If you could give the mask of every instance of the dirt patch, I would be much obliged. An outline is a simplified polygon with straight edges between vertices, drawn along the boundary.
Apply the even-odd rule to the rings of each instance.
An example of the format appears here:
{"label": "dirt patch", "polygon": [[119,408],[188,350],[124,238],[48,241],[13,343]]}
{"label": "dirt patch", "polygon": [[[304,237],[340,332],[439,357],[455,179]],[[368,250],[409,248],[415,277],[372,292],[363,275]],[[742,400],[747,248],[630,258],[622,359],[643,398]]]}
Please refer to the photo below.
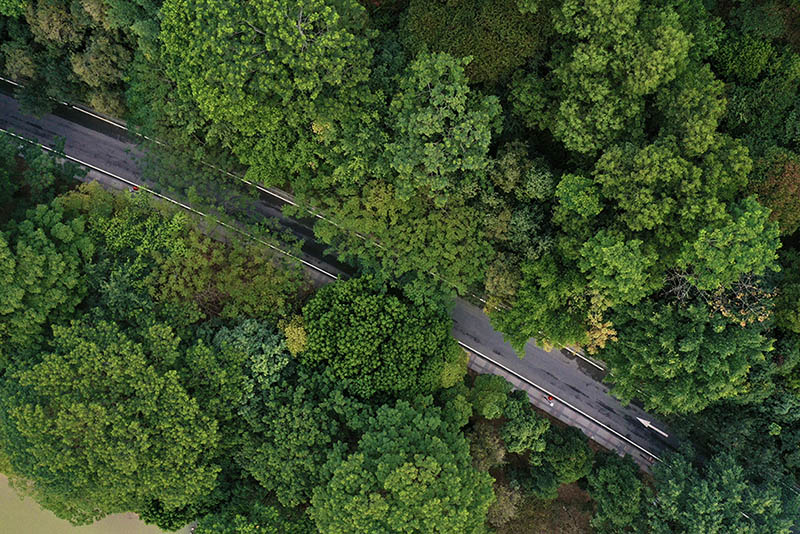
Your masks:
{"label": "dirt patch", "polygon": [[593,534],[593,529],[589,524],[592,514],[592,504],[587,492],[580,489],[577,484],[569,484],[559,488],[559,497],[551,502],[533,498],[526,499],[520,507],[518,517],[496,530],[497,534]]}

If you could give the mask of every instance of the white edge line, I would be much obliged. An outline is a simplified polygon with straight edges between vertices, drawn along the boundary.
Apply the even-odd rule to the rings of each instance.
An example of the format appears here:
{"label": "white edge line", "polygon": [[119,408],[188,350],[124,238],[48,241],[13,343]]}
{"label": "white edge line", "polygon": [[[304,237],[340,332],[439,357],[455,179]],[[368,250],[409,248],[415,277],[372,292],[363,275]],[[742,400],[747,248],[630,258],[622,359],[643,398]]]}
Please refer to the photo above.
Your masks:
{"label": "white edge line", "polygon": [[605,372],[609,371],[607,369],[593,360],[584,355],[580,352],[575,350],[570,347],[564,347],[564,350],[566,350],[575,356],[576,356],[600,370]]}
{"label": "white edge line", "polygon": [[485,355],[459,340],[457,340],[459,345],[463,348],[470,351],[499,368],[511,374],[520,380],[536,388],[545,394],[549,395],[577,413],[581,415],[610,432],[641,451],[647,454],[656,460],[661,462],[661,458],[610,427],[551,392],[528,379],[502,364]]}

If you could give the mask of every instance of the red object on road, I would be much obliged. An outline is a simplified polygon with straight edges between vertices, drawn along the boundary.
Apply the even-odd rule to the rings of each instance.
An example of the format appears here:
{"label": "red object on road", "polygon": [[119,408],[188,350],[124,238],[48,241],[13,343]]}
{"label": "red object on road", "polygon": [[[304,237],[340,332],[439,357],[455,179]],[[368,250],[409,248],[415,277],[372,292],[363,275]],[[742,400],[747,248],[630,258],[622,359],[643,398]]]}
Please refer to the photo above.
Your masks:
{"label": "red object on road", "polygon": [[132,187],[133,191],[138,191],[139,189],[139,187],[135,185]]}

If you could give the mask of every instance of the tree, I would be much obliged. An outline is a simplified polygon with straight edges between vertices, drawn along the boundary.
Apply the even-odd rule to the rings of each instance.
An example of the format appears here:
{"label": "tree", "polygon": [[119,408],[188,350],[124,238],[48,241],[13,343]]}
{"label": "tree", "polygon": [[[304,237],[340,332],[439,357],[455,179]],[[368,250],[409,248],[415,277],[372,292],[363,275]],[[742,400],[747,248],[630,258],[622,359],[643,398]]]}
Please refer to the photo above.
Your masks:
{"label": "tree", "polygon": [[20,351],[25,351],[39,344],[51,323],[68,320],[88,291],[82,275],[94,252],[94,243],[85,233],[85,221],[82,217],[71,218],[66,216],[58,204],[54,202],[52,206],[40,205],[29,211],[27,219],[10,225],[7,235],[0,234],[0,256],[2,260],[0,276],[4,282],[0,295],[0,339],[6,347]]}
{"label": "tree", "polygon": [[214,124],[213,136],[221,136],[245,164],[253,166],[248,175],[258,182],[284,183],[288,174],[308,180],[327,161],[346,170],[322,175],[358,184],[371,150],[380,145],[380,137],[359,136],[360,127],[376,120],[366,109],[371,98],[366,88],[373,53],[368,40],[372,33],[368,28],[364,9],[354,0],[267,0],[243,3],[226,0],[170,0],[164,3],[161,37],[164,44],[167,73],[184,93],[194,100],[204,116]]}
{"label": "tree", "polygon": [[188,395],[175,371],[159,369],[155,362],[157,347],[135,343],[114,324],[102,321],[95,324],[76,322],[64,327],[54,327],[53,351],[43,355],[39,363],[13,371],[3,384],[0,446],[9,456],[14,472],[32,481],[35,498],[58,516],[77,524],[85,524],[108,514],[128,511],[142,512],[155,500],[166,510],[178,510],[205,496],[214,487],[218,467],[209,462],[218,443],[216,422],[201,412],[196,400]]}
{"label": "tree", "polygon": [[12,17],[17,16],[24,14],[26,8],[29,0],[2,0],[0,3],[0,14],[4,16]]}
{"label": "tree", "polygon": [[[618,210],[617,219],[633,232],[651,230],[662,245],[672,250],[683,241],[694,239],[697,232],[706,223],[722,217],[722,202],[729,202],[746,184],[752,164],[747,151],[739,142],[724,136],[716,136],[713,144],[699,161],[689,160],[681,154],[675,139],[670,137],[657,139],[654,143],[641,148],[630,143],[613,147],[606,151],[596,164],[593,176],[604,198],[614,203]],[[670,258],[666,253],[662,257]]]}
{"label": "tree", "polygon": [[513,70],[529,61],[536,63],[545,52],[545,47],[552,32],[549,22],[549,6],[544,2],[536,1],[521,2],[517,0],[493,0],[486,2],[468,0],[454,4],[439,0],[431,2],[412,0],[408,7],[403,27],[408,33],[407,41],[412,50],[418,51],[426,45],[431,51],[447,53],[457,58],[471,56],[472,60],[464,69],[471,83],[501,83]]}
{"label": "tree", "polygon": [[658,258],[652,247],[643,247],[643,242],[639,240],[626,241],[621,233],[617,234],[601,229],[596,235],[584,244],[581,250],[581,257],[578,264],[582,271],[586,273],[591,289],[607,297],[611,305],[619,303],[635,304],[658,289],[664,283],[659,279],[655,268]]}
{"label": "tree", "polygon": [[559,486],[572,483],[586,476],[591,472],[593,459],[593,452],[588,446],[588,440],[579,429],[572,427],[560,427],[552,425],[545,434],[546,445],[543,453],[536,455],[531,455],[529,473],[523,476],[522,484],[529,492],[540,498],[551,500],[556,498]]}
{"label": "tree", "polygon": [[484,230],[486,215],[477,207],[461,199],[451,197],[443,208],[434,208],[426,195],[419,194],[406,201],[399,199],[394,186],[376,180],[368,183],[359,192],[340,198],[332,196],[326,199],[329,214],[335,214],[332,222],[318,221],[315,227],[315,235],[324,243],[333,245],[342,260],[360,265],[363,271],[401,287],[404,294],[416,304],[442,303],[442,297],[456,292],[463,294],[483,280],[486,268],[495,253]]}
{"label": "tree", "polygon": [[308,334],[306,350],[300,355],[304,362],[324,362],[331,368],[337,379],[346,381],[347,389],[365,399],[379,393],[398,395],[416,393],[429,393],[441,387],[446,364],[462,360],[460,350],[450,334],[451,321],[442,310],[421,306],[414,306],[411,302],[388,291],[386,287],[376,286],[370,278],[366,277],[331,284],[319,290],[302,310]]}
{"label": "tree", "polygon": [[512,309],[498,309],[491,314],[492,326],[503,333],[505,338],[519,354],[524,354],[524,348],[528,340],[535,337],[538,344],[545,347],[564,346],[583,343],[586,335],[585,323],[588,310],[588,303],[585,297],[585,279],[575,268],[564,264],[557,258],[552,255],[547,255],[536,261],[522,265],[522,279]]}
{"label": "tree", "polygon": [[519,490],[515,488],[511,488],[503,484],[495,484],[494,489],[496,500],[489,508],[487,518],[487,522],[495,528],[499,528],[515,518],[518,514],[523,501],[523,496]]}
{"label": "tree", "polygon": [[483,97],[469,90],[463,67],[468,62],[443,53],[433,54],[421,53],[407,68],[399,83],[398,92],[392,100],[389,110],[393,134],[385,154],[390,166],[397,174],[395,182],[397,194],[406,201],[419,189],[432,198],[438,207],[444,206],[450,194],[469,197],[474,195],[480,183],[485,177],[490,164],[488,153],[492,133],[498,131],[501,110],[497,96]]}
{"label": "tree", "polygon": [[662,88],[657,94],[657,107],[663,114],[662,135],[674,135],[679,141],[682,151],[688,156],[693,157],[702,154],[714,144],[715,134],[720,121],[725,114],[727,102],[724,95],[724,84],[715,78],[709,66],[705,64],[701,66],[691,66],[682,71],[670,84]]}
{"label": "tree", "polygon": [[729,287],[746,274],[762,276],[769,270],[778,271],[777,258],[777,250],[780,246],[778,225],[768,221],[769,212],[750,196],[739,203],[733,205],[727,217],[700,230],[695,240],[686,246],[678,260],[678,266],[690,270],[693,284],[700,290],[711,290],[721,287]]}
{"label": "tree", "polygon": [[676,454],[669,457],[664,462],[654,466],[653,473],[655,479],[656,497],[653,507],[649,507],[649,527],[654,534],[671,534],[679,532],[689,534],[720,534],[730,532],[739,532],[757,534],[787,534],[791,532],[798,508],[797,496],[782,502],[780,491],[772,484],[754,488],[745,477],[742,468],[725,452],[712,457],[703,470],[699,470],[691,463],[691,456]]}
{"label": "tree", "polygon": [[800,255],[796,249],[788,249],[780,253],[781,265],[781,278],[780,289],[775,300],[775,323],[777,327],[800,335]]}
{"label": "tree", "polygon": [[278,506],[274,506],[255,501],[246,500],[238,496],[237,500],[221,509],[200,518],[194,531],[198,534],[311,534],[313,526],[305,516],[291,512]]}
{"label": "tree", "polygon": [[569,0],[553,11],[554,28],[563,36],[566,46],[557,50],[551,63],[553,71],[545,78],[539,78],[536,73],[515,76],[512,94],[515,109],[530,126],[549,130],[568,150],[592,155],[624,138],[638,139],[643,138],[644,97],[655,92],[659,87],[673,80],[686,62],[692,39],[682,28],[678,14],[669,7],[642,7],[638,0],[612,4],[603,0]]}
{"label": "tree", "polygon": [[487,419],[495,419],[502,416],[512,387],[510,383],[504,378],[500,376],[489,374],[481,374],[476,377],[472,388],[469,394],[469,398],[473,406],[475,413]]}
{"label": "tree", "polygon": [[611,317],[618,330],[618,340],[598,352],[598,356],[608,364],[614,383],[612,393],[627,402],[634,398],[642,400],[647,410],[655,410],[662,413],[678,413],[697,412],[715,401],[740,395],[746,391],[748,374],[753,366],[763,361],[772,347],[772,342],[765,334],[765,324],[758,322],[742,326],[738,320],[726,318],[722,314],[714,312],[702,301],[693,301],[683,304],[643,301],[635,307],[626,306],[617,309]]}
{"label": "tree", "polygon": [[295,373],[285,372],[280,381],[270,387],[257,389],[249,404],[238,412],[248,425],[240,450],[235,455],[240,466],[266,490],[272,492],[283,506],[292,507],[308,502],[314,489],[325,483],[323,466],[331,452],[344,448],[342,443],[350,439],[350,432],[344,422],[354,426],[365,416],[363,412],[366,408],[359,402],[343,394],[342,385],[328,370],[321,372],[301,366],[295,369]]}
{"label": "tree", "polygon": [[185,302],[190,309],[189,314],[196,319],[217,315],[229,319],[254,318],[276,323],[292,314],[296,306],[295,300],[305,282],[303,274],[297,266],[284,261],[263,248],[234,242],[232,246],[225,246],[191,229],[180,250],[170,256],[158,259],[158,266],[151,282],[159,300]]}
{"label": "tree", "polygon": [[331,475],[328,483],[315,488],[310,513],[321,534],[346,534],[354,531],[396,533],[417,531],[438,534],[457,532],[471,534],[486,533],[486,512],[494,499],[490,476],[471,467],[467,441],[458,428],[443,419],[441,409],[431,405],[430,397],[417,400],[414,405],[404,400],[380,407],[352,453],[346,455],[341,452],[332,456],[327,465]]}
{"label": "tree", "polygon": [[797,99],[800,76],[800,55],[787,47],[775,46],[768,40],[749,32],[733,30],[729,32],[714,58],[715,67],[729,84],[728,95],[728,112],[725,117],[724,124],[732,135],[747,137],[750,144],[757,148],[776,146],[790,147],[798,141],[798,132],[796,122],[798,111]]}
{"label": "tree", "polygon": [[495,425],[488,422],[479,420],[474,425],[473,429],[467,434],[470,444],[470,452],[473,466],[480,471],[489,471],[497,467],[504,465],[507,461],[506,457],[507,451]]}
{"label": "tree", "polygon": [[590,523],[598,534],[621,534],[627,532],[638,532],[641,520],[643,499],[645,495],[644,486],[639,476],[639,471],[638,467],[629,456],[620,457],[615,454],[605,454],[599,457],[594,469],[588,476],[589,493],[596,506],[594,515]]}
{"label": "tree", "polygon": [[544,451],[546,446],[544,436],[550,426],[550,422],[535,412],[525,391],[519,390],[511,393],[505,407],[504,414],[506,419],[501,429],[501,436],[509,452],[514,453],[522,453],[529,451],[533,456],[538,455]]}
{"label": "tree", "polygon": [[[187,350],[175,358],[182,382],[197,400],[199,405],[205,414],[214,417],[218,424],[220,436],[220,457],[228,457],[237,453],[242,446],[242,437],[249,429],[242,414],[261,399],[260,392],[282,383],[283,371],[290,361],[290,356],[286,348],[285,341],[270,325],[250,319],[241,322],[233,328],[223,327],[214,332],[211,344],[200,338]],[[197,329],[196,334],[200,335],[203,329]],[[162,353],[168,352],[164,346]]]}

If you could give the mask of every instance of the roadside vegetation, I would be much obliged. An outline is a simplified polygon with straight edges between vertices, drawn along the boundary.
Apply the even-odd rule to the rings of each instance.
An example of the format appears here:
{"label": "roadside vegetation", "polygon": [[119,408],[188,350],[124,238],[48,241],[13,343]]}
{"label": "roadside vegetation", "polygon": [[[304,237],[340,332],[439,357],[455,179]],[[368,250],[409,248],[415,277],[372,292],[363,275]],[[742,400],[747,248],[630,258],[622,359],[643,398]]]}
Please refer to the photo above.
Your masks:
{"label": "roadside vegetation", "polygon": [[[82,525],[110,513],[130,510],[168,530],[198,519],[198,533],[535,532],[556,515],[552,502],[560,498],[573,533],[785,533],[800,514],[800,79],[800,4],[795,0],[255,0],[0,0],[0,69],[23,84],[17,95],[27,110],[44,114],[58,101],[82,102],[158,140],[148,171],[188,197],[217,206],[228,182],[193,170],[209,162],[259,183],[289,190],[301,205],[286,214],[324,213],[313,230],[359,276],[315,289],[300,268],[251,241],[208,233],[207,225],[135,195],[114,195],[95,186],[72,187],[78,169],[3,136],[0,141],[0,471],[58,516]],[[532,336],[544,347],[579,346],[609,366],[613,394],[663,416],[688,444],[643,478],[633,462],[590,449],[581,432],[552,423],[500,377],[466,375],[466,358],[451,337],[447,305],[454,295],[484,294],[493,324],[520,351]],[[239,193],[227,197],[225,209],[251,201]]]}

